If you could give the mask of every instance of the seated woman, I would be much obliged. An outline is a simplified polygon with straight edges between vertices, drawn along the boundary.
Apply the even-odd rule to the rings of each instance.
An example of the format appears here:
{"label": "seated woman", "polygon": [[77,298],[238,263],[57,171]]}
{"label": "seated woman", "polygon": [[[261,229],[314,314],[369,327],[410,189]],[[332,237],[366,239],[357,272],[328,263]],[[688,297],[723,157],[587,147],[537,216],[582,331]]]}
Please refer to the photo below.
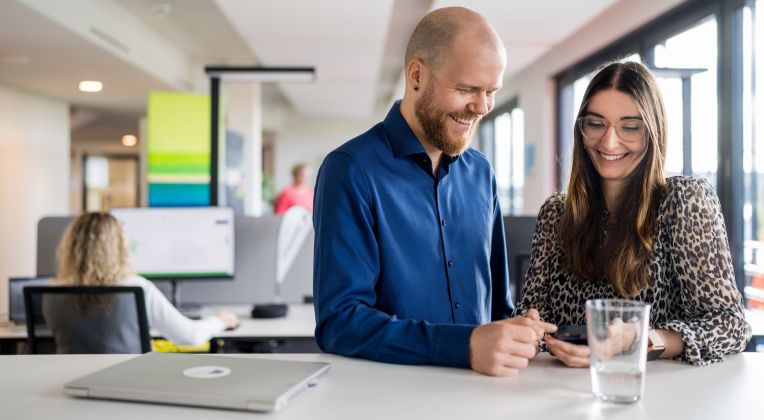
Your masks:
{"label": "seated woman", "polygon": [[75,219],[65,232],[58,249],[58,272],[55,282],[60,285],[89,286],[138,286],[143,289],[149,326],[159,332],[169,340],[178,344],[199,345],[209,340],[212,336],[238,324],[238,319],[233,313],[222,311],[216,315],[199,320],[192,320],[182,314],[171,304],[154,283],[131,272],[129,251],[120,223],[109,213],[86,213]]}
{"label": "seated woman", "polygon": [[[516,313],[524,315],[531,308],[537,309],[542,320],[559,325],[585,324],[585,301],[596,298],[626,298],[651,304],[650,326],[666,346],[661,358],[675,358],[691,364],[703,365],[723,360],[722,355],[743,351],[752,332],[744,317],[742,298],[736,286],[724,222],[718,199],[711,184],[705,178],[680,176],[667,178],[663,176],[668,132],[663,101],[655,79],[646,67],[638,63],[612,63],[594,75],[585,93],[576,121],[572,168],[567,194],[557,193],[548,198],[540,210],[534,238],[530,265]],[[589,348],[585,345],[576,345],[547,336],[545,340],[548,349],[569,367],[589,366]]]}

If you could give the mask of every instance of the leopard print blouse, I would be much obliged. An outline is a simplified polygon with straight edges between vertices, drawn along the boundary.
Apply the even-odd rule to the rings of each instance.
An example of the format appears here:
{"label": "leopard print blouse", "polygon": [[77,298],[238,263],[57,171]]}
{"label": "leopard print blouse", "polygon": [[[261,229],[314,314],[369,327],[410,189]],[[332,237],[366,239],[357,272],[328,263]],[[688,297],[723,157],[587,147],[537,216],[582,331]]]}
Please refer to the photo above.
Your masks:
{"label": "leopard print blouse", "polygon": [[[743,351],[751,335],[751,329],[745,319],[741,295],[736,288],[730,252],[719,201],[710,183],[702,177],[672,177],[667,179],[667,188],[661,197],[654,248],[648,260],[650,276],[649,284],[632,299],[651,304],[650,323],[653,328],[670,330],[681,333],[685,346],[677,359],[696,365],[705,365],[723,360],[722,355]],[[571,273],[563,270],[561,264],[565,253],[556,239],[555,228],[562,214],[566,194],[556,193],[546,200],[540,210],[533,241],[531,259],[522,293],[515,314],[523,315],[531,308],[537,308],[543,320],[558,325],[585,324],[584,305],[587,299],[621,297],[609,282],[574,282]]]}

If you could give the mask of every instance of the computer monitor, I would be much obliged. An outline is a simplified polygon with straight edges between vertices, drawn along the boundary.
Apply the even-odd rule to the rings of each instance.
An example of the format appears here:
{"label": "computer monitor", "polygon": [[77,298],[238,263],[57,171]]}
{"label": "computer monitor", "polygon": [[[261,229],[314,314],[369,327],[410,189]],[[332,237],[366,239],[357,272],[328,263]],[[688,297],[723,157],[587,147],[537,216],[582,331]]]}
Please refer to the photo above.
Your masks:
{"label": "computer monitor", "polygon": [[[49,285],[52,281],[52,277],[19,277],[15,278],[11,277],[8,282],[8,298],[9,320],[16,324],[24,324],[26,321],[26,317],[23,288],[27,286],[42,286]],[[35,318],[42,319],[42,313],[36,313]],[[41,305],[35,305],[36,308],[41,308]]]}
{"label": "computer monitor", "polygon": [[152,279],[232,278],[234,274],[235,245],[234,236],[234,214],[232,208],[220,207],[192,207],[188,208],[138,208],[112,209],[111,212],[121,223],[130,248],[132,268],[139,275]]}

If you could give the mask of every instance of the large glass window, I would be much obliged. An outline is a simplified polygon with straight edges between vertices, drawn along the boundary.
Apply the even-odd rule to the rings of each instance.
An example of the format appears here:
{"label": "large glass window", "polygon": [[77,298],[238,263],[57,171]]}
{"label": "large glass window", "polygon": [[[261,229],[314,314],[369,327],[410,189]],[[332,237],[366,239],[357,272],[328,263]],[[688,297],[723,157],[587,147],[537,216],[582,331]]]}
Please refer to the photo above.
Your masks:
{"label": "large glass window", "polygon": [[666,175],[699,175],[705,177],[715,186],[717,181],[716,173],[718,165],[717,154],[708,152],[718,150],[717,101],[717,24],[714,16],[710,16],[698,22],[695,26],[668,38],[653,47],[654,55],[653,71],[657,78],[666,104],[669,130],[666,169]]}
{"label": "large glass window", "polygon": [[759,58],[764,57],[764,6],[764,0],[758,0],[743,9],[743,148],[744,194],[745,200],[743,209],[745,246],[745,263],[746,285],[744,291],[751,308],[764,309],[764,97],[759,93],[764,85],[764,65]]}
{"label": "large glass window", "polygon": [[523,213],[523,197],[525,173],[525,161],[526,157],[524,135],[524,112],[517,104],[517,100],[513,100],[506,106],[498,109],[486,119],[482,127],[479,143],[481,150],[492,160],[496,178],[500,204],[504,215],[517,215]]}

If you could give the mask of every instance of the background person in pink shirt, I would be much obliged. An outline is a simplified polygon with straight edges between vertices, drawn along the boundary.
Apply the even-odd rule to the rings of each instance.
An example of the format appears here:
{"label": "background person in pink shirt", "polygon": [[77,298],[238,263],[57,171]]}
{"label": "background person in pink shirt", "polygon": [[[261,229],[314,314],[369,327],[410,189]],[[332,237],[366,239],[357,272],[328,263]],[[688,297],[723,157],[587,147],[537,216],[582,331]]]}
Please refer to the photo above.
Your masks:
{"label": "background person in pink shirt", "polygon": [[285,188],[278,196],[275,201],[274,208],[274,212],[279,215],[283,214],[287,210],[291,207],[297,205],[304,207],[312,213],[313,207],[313,201],[314,195],[313,188],[309,185],[309,181],[312,175],[313,170],[311,166],[306,163],[299,163],[293,167],[292,171],[293,181],[292,185]]}

